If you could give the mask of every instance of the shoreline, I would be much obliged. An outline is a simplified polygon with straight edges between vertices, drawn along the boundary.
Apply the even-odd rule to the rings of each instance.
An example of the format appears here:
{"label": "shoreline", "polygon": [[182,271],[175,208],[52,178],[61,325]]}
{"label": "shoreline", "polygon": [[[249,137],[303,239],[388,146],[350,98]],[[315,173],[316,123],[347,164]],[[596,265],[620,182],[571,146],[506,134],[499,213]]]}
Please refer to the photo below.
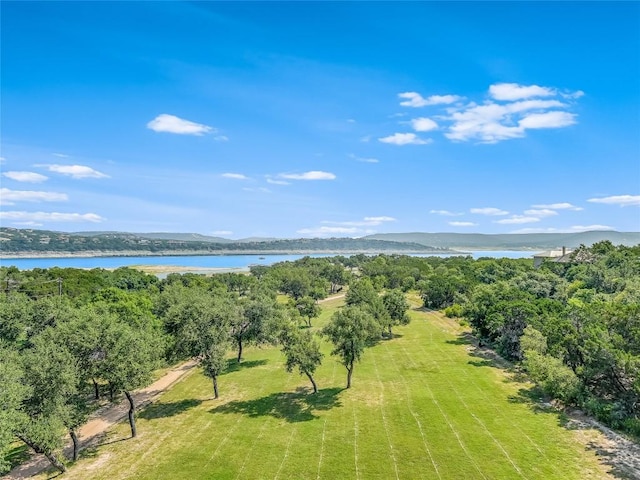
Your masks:
{"label": "shoreline", "polygon": [[405,254],[410,255],[423,254],[428,255],[432,254],[443,255],[467,255],[467,252],[452,250],[448,251],[434,250],[390,250],[356,249],[354,250],[242,250],[194,251],[181,250],[152,252],[148,251],[92,251],[70,252],[42,251],[11,253],[0,252],[0,260],[51,258],[70,258],[127,257],[204,256],[258,255],[311,255],[316,254],[339,255],[374,254],[393,254],[400,255]]}

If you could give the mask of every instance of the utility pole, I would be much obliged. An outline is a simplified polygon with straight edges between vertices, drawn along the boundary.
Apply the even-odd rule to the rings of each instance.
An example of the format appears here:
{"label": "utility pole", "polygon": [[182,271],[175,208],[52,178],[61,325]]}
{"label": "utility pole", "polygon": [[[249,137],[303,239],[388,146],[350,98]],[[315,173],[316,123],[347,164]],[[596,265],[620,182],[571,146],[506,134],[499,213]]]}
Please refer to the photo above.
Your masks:
{"label": "utility pole", "polygon": [[58,284],[58,295],[61,296],[62,294],[62,278],[58,278],[57,280]]}

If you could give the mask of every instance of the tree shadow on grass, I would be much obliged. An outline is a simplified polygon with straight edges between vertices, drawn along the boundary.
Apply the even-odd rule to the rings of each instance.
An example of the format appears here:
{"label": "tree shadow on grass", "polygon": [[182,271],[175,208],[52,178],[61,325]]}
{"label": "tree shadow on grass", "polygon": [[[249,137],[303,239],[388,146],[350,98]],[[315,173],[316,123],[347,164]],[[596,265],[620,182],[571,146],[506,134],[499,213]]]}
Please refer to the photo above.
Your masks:
{"label": "tree shadow on grass", "polygon": [[138,417],[143,419],[150,420],[169,417],[181,414],[182,413],[189,409],[200,405],[203,401],[195,399],[185,399],[179,401],[163,403],[155,403],[151,404],[138,414]]}
{"label": "tree shadow on grass", "polygon": [[224,372],[220,374],[220,376],[246,369],[264,365],[268,363],[266,359],[246,361],[241,361],[239,364],[235,359],[230,361],[229,361],[228,365]]}
{"label": "tree shadow on grass", "polygon": [[450,344],[457,345],[477,345],[477,340],[471,333],[467,332],[463,332],[459,334],[457,338],[453,340],[448,340],[444,343]]}
{"label": "tree shadow on grass", "polygon": [[342,405],[337,395],[344,389],[338,388],[320,389],[317,394],[312,394],[305,388],[301,388],[293,392],[278,392],[258,399],[245,401],[233,401],[210,410],[211,413],[238,413],[254,417],[265,416],[269,415],[278,419],[283,419],[292,423],[312,420],[319,417],[313,413],[319,411],[325,411]]}

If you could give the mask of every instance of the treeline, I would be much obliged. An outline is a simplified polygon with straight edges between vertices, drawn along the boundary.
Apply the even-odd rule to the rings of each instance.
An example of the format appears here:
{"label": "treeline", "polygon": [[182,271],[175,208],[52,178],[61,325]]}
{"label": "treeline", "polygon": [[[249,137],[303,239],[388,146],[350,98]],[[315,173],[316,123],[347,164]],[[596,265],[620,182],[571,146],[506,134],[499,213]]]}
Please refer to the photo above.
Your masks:
{"label": "treeline", "polygon": [[67,253],[90,252],[132,252],[164,254],[174,252],[180,253],[215,254],[234,252],[284,252],[282,253],[319,251],[326,252],[345,252],[349,253],[362,251],[417,252],[454,252],[446,248],[435,248],[412,242],[399,242],[383,240],[344,238],[285,239],[262,241],[250,241],[217,243],[206,241],[195,241],[164,239],[153,239],[140,237],[133,234],[108,233],[93,235],[83,235],[26,229],[0,228],[0,253],[8,254],[54,252]]}
{"label": "treeline", "polygon": [[[74,446],[71,460],[76,460],[79,448],[77,430],[104,397],[114,402],[122,395],[128,400],[131,437],[137,436],[133,390],[150,384],[155,369],[189,359],[195,359],[212,382],[213,397],[218,398],[225,387],[217,385],[219,377],[227,368],[231,351],[235,362],[241,362],[244,349],[250,345],[272,344],[281,347],[287,371],[296,370],[308,379],[315,394],[318,388],[313,374],[323,360],[318,337],[323,336],[334,345],[333,352],[347,370],[346,387],[350,387],[355,366],[368,346],[384,337],[392,337],[392,325],[408,323],[408,305],[401,291],[390,290],[381,295],[367,279],[356,281],[352,269],[336,259],[313,259],[308,257],[296,262],[287,262],[268,267],[256,267],[251,275],[228,273],[210,277],[192,274],[171,274],[164,280],[127,268],[114,270],[40,269],[20,271],[14,267],[0,269],[0,281],[4,291],[0,298],[0,472],[10,468],[4,457],[17,439],[48,458],[60,472],[66,469],[61,453],[66,431]],[[321,331],[309,328],[322,309],[317,301],[342,290],[348,282],[354,285],[346,297],[347,306],[336,313]]]}

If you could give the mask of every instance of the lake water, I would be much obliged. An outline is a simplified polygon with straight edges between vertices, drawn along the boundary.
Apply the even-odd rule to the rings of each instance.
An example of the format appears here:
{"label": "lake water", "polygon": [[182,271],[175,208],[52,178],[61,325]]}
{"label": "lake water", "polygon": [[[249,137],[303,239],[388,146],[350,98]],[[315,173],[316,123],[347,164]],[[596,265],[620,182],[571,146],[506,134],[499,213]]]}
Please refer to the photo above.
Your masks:
{"label": "lake water", "polygon": [[[337,254],[323,254],[301,255],[222,255],[200,256],[142,256],[120,257],[75,257],[53,258],[24,258],[12,259],[0,258],[0,265],[5,267],[14,266],[22,270],[57,267],[66,268],[100,268],[109,269],[128,266],[147,265],[156,265],[202,268],[245,269],[252,265],[269,265],[279,262],[296,260],[305,256],[318,257],[328,257],[333,256]],[[528,251],[475,251],[467,253],[475,258],[483,257],[504,258],[531,258],[534,252]],[[434,256],[427,254],[418,254],[412,256]],[[434,254],[438,256],[448,256],[440,254]]]}

